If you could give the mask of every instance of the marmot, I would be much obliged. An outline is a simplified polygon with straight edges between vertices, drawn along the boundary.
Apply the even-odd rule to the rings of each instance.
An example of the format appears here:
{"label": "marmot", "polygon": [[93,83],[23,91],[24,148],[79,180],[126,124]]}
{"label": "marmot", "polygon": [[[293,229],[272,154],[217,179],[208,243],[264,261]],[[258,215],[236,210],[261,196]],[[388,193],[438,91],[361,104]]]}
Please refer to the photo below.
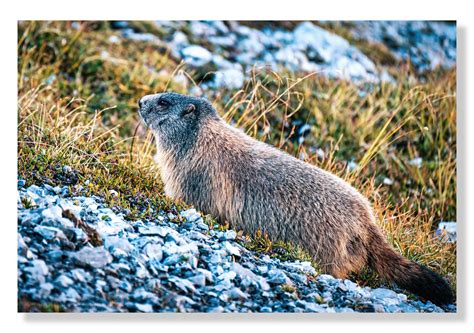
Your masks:
{"label": "marmot", "polygon": [[391,248],[376,224],[371,205],[357,190],[335,175],[300,160],[267,144],[258,141],[225,123],[206,99],[171,93],[162,93],[145,96],[139,100],[139,114],[156,137],[157,151],[156,160],[159,165],[166,194],[172,198],[182,200],[251,235],[260,230],[267,233],[271,240],[280,240],[301,246],[308,251],[324,272],[339,278],[345,278],[351,272],[357,273],[366,265],[372,268],[384,279],[438,304],[448,304],[453,302],[453,294],[447,282],[437,274],[423,266],[408,260]]}

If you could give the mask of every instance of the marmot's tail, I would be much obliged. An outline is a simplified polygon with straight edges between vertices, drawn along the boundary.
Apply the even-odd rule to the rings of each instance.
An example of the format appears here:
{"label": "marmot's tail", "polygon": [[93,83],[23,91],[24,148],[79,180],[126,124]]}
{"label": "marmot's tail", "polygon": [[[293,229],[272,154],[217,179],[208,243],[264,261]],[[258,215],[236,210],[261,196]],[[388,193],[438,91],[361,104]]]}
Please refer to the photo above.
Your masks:
{"label": "marmot's tail", "polygon": [[383,278],[390,282],[394,282],[400,287],[429,300],[438,305],[451,304],[454,300],[453,293],[448,283],[439,275],[427,268],[414,262],[408,260],[393,250],[385,240],[380,231],[375,226],[370,228],[369,249],[369,265]]}

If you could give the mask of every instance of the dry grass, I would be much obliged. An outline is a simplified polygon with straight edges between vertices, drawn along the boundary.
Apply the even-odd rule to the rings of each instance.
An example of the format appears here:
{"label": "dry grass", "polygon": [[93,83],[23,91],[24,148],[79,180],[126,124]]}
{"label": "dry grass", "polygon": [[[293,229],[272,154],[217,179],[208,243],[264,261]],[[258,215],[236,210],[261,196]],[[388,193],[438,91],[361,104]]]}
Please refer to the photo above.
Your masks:
{"label": "dry grass", "polygon": [[[210,96],[222,116],[251,135],[334,173],[350,182],[371,200],[380,224],[392,245],[407,257],[430,267],[448,278],[454,287],[456,282],[456,247],[434,238],[434,229],[440,220],[456,220],[456,70],[434,72],[422,83],[407,69],[396,72],[397,84],[383,84],[362,88],[344,81],[327,80],[316,73],[307,76],[297,73],[277,73],[269,71],[255,71],[241,91],[222,90]],[[150,207],[177,210],[183,204],[171,202],[164,196],[156,167],[151,159],[154,149],[151,136],[140,126],[136,112],[136,102],[141,95],[167,90],[185,93],[191,88],[173,80],[173,75],[187,69],[169,56],[169,51],[164,46],[121,39],[118,43],[112,43],[108,38],[118,34],[105,23],[86,23],[75,29],[69,23],[23,22],[19,24],[18,174],[29,183],[62,181],[56,176],[63,165],[70,165],[78,174],[77,184],[83,185],[92,193],[104,196],[110,205],[119,204],[131,210],[130,218],[154,218]],[[304,252],[287,244],[273,244],[263,235],[253,236],[248,247],[272,253],[278,247],[287,249],[284,257],[308,258]],[[312,131],[301,144],[296,139],[297,121],[309,124]],[[377,284],[377,280],[368,274],[357,277],[361,283]],[[424,160],[420,167],[409,164],[417,156]],[[348,161],[355,161],[358,167],[350,172],[347,167]],[[110,188],[119,191],[118,198],[108,195]],[[202,73],[189,72],[189,76],[197,81]],[[383,185],[384,178],[392,179],[393,185]],[[147,24],[139,24],[146,32]]]}

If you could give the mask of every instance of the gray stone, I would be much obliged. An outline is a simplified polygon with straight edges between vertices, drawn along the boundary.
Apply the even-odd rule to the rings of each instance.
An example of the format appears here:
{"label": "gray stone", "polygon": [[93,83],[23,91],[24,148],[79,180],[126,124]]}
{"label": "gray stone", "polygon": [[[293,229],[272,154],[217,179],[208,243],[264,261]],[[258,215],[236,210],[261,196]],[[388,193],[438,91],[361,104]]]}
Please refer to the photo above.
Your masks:
{"label": "gray stone", "polygon": [[149,258],[153,260],[160,261],[163,257],[163,253],[161,245],[157,244],[152,244],[150,243],[146,245],[144,249],[144,252],[148,257]]}
{"label": "gray stone", "polygon": [[203,274],[199,274],[189,278],[187,279],[195,285],[195,286],[200,287],[204,287],[206,284],[206,276]]}
{"label": "gray stone", "polygon": [[249,296],[240,289],[236,287],[234,287],[226,292],[226,293],[230,299],[234,299],[241,300],[241,301],[246,300]]}
{"label": "gray stone", "polygon": [[291,282],[288,278],[281,270],[277,269],[273,269],[268,272],[267,282],[271,284],[279,285],[287,283],[291,283]]}
{"label": "gray stone", "polygon": [[372,290],[372,296],[373,298],[384,299],[391,298],[398,299],[398,295],[394,291],[384,288],[378,288]]}
{"label": "gray stone", "polygon": [[139,288],[134,291],[131,296],[134,299],[139,302],[149,302],[153,304],[157,304],[159,303],[159,299],[155,294],[145,290],[144,288]]}
{"label": "gray stone", "polygon": [[39,225],[34,228],[34,231],[39,234],[45,239],[47,240],[60,239],[66,239],[66,237],[63,232],[59,229],[58,228],[45,226]]}
{"label": "gray stone", "polygon": [[82,269],[81,268],[78,268],[71,270],[72,277],[77,281],[80,282],[88,282],[92,279],[91,278],[90,274],[86,272]]}
{"label": "gray stone", "polygon": [[128,239],[116,236],[109,236],[104,239],[104,247],[110,251],[114,249],[118,249],[122,250],[126,253],[128,253],[134,249],[133,245],[128,241]]}
{"label": "gray stone", "polygon": [[201,268],[197,268],[197,271],[201,273],[201,274],[205,276],[205,278],[209,283],[213,283],[214,281],[214,277],[212,273],[208,270]]}
{"label": "gray stone", "polygon": [[144,235],[157,235],[164,238],[165,237],[167,236],[170,230],[170,229],[164,227],[158,226],[151,226],[149,227],[141,227],[139,228],[139,232]]}
{"label": "gray stone", "polygon": [[189,281],[185,279],[180,278],[176,276],[173,276],[169,278],[170,279],[168,280],[175,284],[174,285],[180,289],[185,292],[194,292],[197,290],[196,289],[193,284]]}
{"label": "gray stone", "polygon": [[67,276],[63,274],[64,275],[60,275],[57,279],[56,277],[55,283],[60,286],[64,288],[65,288],[73,284],[75,282]]}
{"label": "gray stone", "polygon": [[79,263],[84,265],[88,265],[94,268],[101,268],[112,262],[112,257],[109,252],[102,247],[90,248],[92,247],[84,247],[79,251],[71,254],[72,257]]}
{"label": "gray stone", "polygon": [[163,265],[170,266],[175,265],[178,263],[183,262],[187,262],[189,257],[189,256],[184,255],[182,254],[176,253],[166,257],[163,261]]}
{"label": "gray stone", "polygon": [[29,273],[32,279],[37,281],[40,283],[44,283],[45,281],[45,276],[47,276],[49,272],[48,266],[46,264],[43,260],[32,260],[31,263],[29,267],[24,268],[25,272]]}
{"label": "gray stone", "polygon": [[233,230],[226,230],[228,231],[224,231],[226,232],[224,233],[222,238],[225,240],[235,240],[235,239],[237,235],[237,233]]}
{"label": "gray stone", "polygon": [[54,287],[51,283],[41,283],[37,292],[38,292],[38,296],[42,299],[46,299],[50,294]]}

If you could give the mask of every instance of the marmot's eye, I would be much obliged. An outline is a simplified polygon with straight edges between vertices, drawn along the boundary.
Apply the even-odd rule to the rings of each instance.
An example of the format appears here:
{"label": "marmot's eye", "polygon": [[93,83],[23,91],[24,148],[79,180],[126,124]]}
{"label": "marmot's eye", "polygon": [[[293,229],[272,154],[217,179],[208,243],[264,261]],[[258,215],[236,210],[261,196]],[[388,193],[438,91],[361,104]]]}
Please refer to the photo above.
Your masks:
{"label": "marmot's eye", "polygon": [[163,99],[159,99],[157,103],[160,106],[169,106],[172,104],[166,100]]}

